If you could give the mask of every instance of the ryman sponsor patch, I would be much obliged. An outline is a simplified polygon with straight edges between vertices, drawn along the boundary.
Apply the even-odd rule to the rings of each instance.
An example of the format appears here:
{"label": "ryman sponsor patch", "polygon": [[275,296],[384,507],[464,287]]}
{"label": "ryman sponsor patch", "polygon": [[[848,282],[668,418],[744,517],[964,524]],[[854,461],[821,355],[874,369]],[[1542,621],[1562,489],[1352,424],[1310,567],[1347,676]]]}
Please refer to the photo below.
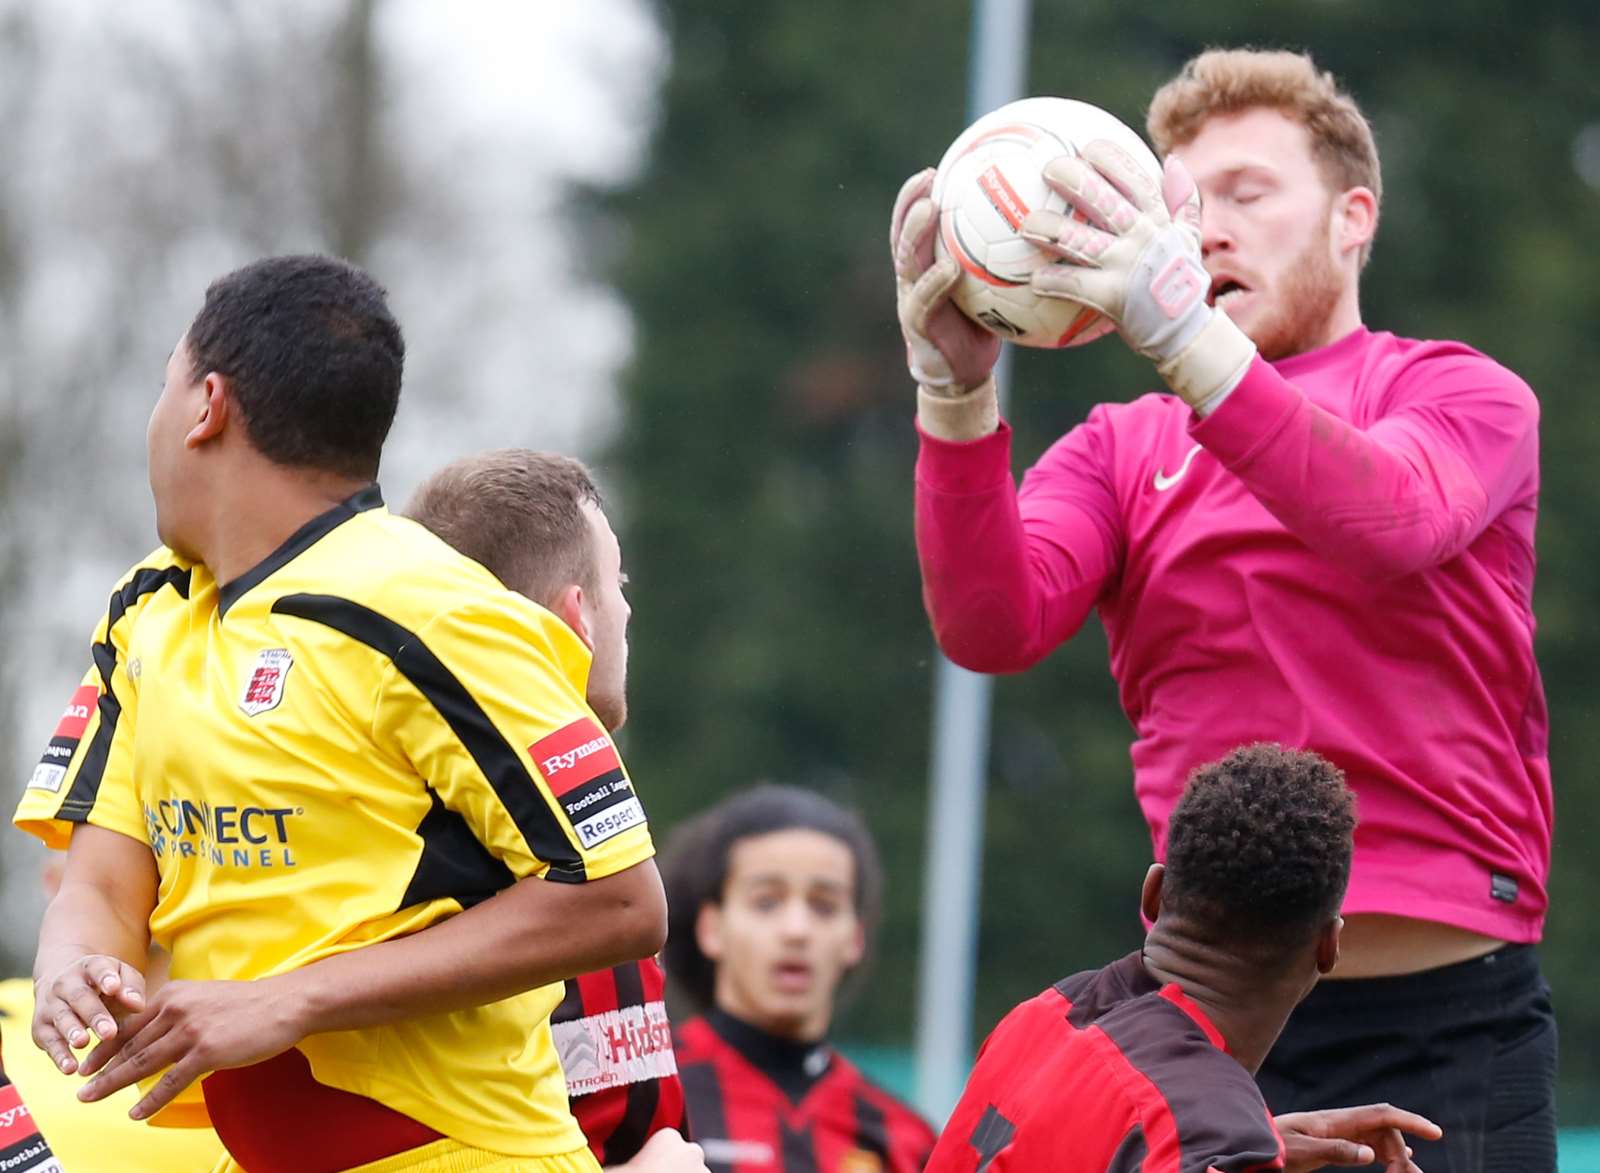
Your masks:
{"label": "ryman sponsor patch", "polygon": [[16,1088],[8,1083],[0,1087],[0,1148],[6,1148],[39,1134],[39,1130]]}
{"label": "ryman sponsor patch", "polygon": [[28,783],[29,787],[55,792],[59,791],[68,767],[95,710],[100,692],[94,684],[84,684],[75,691]]}
{"label": "ryman sponsor patch", "polygon": [[57,1162],[15,1087],[0,1073],[0,1173],[62,1173],[61,1165]]}
{"label": "ryman sponsor patch", "polygon": [[582,846],[589,850],[630,828],[646,823],[646,818],[610,737],[592,717],[581,717],[529,746],[527,751],[561,807]]}

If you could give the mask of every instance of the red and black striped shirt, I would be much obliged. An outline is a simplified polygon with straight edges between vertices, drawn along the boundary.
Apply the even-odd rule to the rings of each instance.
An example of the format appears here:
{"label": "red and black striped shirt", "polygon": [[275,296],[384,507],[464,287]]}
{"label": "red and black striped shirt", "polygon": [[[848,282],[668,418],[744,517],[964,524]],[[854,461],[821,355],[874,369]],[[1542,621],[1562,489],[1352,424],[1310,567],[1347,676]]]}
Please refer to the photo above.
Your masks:
{"label": "red and black striped shirt", "polygon": [[991,1033],[927,1168],[930,1173],[1260,1173],[1284,1169],[1284,1146],[1251,1074],[1228,1054],[1220,1031],[1175,983],[1161,986],[1147,973],[1138,952],[1102,969],[1073,975],[1013,1010]]}
{"label": "red and black striped shirt", "polygon": [[934,1132],[918,1114],[869,1081],[856,1067],[825,1043],[801,1044],[777,1038],[715,1010],[684,1025],[676,1034],[676,1048],[694,1139],[703,1147],[711,1173],[920,1173],[932,1147]]}
{"label": "red and black striped shirt", "polygon": [[658,962],[652,958],[569,979],[564,999],[552,1015],[552,1034],[568,1085],[571,1109],[601,1165],[623,1163],[635,1156],[652,1134],[669,1126],[686,1132],[685,1102],[664,1004],[664,977]]}

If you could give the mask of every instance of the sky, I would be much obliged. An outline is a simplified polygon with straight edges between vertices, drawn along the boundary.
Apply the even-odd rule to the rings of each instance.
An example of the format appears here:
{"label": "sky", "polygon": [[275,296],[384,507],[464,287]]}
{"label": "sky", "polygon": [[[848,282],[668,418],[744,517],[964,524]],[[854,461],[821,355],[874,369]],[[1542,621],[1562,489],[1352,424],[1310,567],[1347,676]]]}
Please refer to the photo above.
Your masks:
{"label": "sky", "polygon": [[[527,434],[530,403],[536,401],[542,424],[533,445],[591,450],[616,422],[615,377],[629,353],[631,334],[625,307],[611,291],[592,282],[590,254],[625,246],[618,240],[578,239],[551,206],[567,183],[614,185],[628,180],[641,167],[667,57],[664,35],[636,0],[586,0],[585,4],[484,1],[446,6],[428,0],[393,0],[381,31],[398,72],[414,81],[399,98],[393,118],[422,166],[457,172],[458,197],[487,222],[521,214],[543,218],[544,231],[510,239],[486,234],[472,262],[476,278],[467,289],[447,281],[427,288],[426,296],[445,300],[451,323],[435,336],[413,338],[413,377],[443,383],[462,377],[453,330],[471,330],[486,297],[523,297],[543,308],[537,321],[508,321],[487,337],[475,335],[473,367],[502,382],[504,392],[483,398],[484,414],[460,451],[485,446],[485,437]],[[403,481],[437,459],[438,413],[401,419],[391,450]]]}

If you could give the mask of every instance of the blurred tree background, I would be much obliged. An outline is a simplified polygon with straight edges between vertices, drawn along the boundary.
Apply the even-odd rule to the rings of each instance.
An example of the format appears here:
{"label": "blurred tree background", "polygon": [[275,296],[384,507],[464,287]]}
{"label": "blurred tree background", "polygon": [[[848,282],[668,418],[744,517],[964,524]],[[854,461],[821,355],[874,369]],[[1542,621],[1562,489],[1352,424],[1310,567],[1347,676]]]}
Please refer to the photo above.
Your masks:
{"label": "blurred tree background", "polygon": [[[658,8],[673,47],[661,126],[641,180],[607,200],[621,235],[611,267],[637,318],[638,346],[607,478],[622,506],[625,556],[637,587],[629,756],[648,783],[658,827],[758,778],[809,784],[862,807],[881,840],[892,880],[876,978],[841,1026],[845,1037],[899,1043],[911,1037],[920,889],[923,844],[933,647],[921,609],[911,530],[912,400],[895,323],[885,232],[900,180],[936,159],[964,123],[969,3],[931,0],[915,6],[815,0],[803,5],[752,5],[739,0],[662,0]],[[1600,1008],[1587,974],[1600,938],[1587,904],[1600,883],[1600,858],[1584,848],[1600,821],[1589,765],[1600,748],[1597,514],[1595,372],[1600,366],[1600,283],[1593,250],[1600,221],[1600,10],[1589,0],[1512,5],[1470,0],[1449,9],[1366,0],[1218,0],[1208,3],[1084,1],[1035,7],[1028,92],[1072,95],[1103,105],[1141,129],[1148,96],[1192,54],[1213,43],[1305,48],[1346,83],[1375,123],[1387,181],[1382,227],[1363,290],[1367,323],[1409,336],[1463,338],[1521,373],[1544,404],[1539,649],[1551,706],[1558,812],[1552,909],[1543,956],[1562,1022],[1563,1123],[1600,1122]],[[977,1031],[1063,973],[1109,960],[1137,943],[1136,891],[1151,849],[1131,793],[1127,723],[1117,705],[1097,624],[1024,677],[1001,681],[996,698],[979,948]],[[1095,403],[1149,390],[1151,372],[1111,340],[1069,356],[1020,354],[1012,389],[1018,472]]]}

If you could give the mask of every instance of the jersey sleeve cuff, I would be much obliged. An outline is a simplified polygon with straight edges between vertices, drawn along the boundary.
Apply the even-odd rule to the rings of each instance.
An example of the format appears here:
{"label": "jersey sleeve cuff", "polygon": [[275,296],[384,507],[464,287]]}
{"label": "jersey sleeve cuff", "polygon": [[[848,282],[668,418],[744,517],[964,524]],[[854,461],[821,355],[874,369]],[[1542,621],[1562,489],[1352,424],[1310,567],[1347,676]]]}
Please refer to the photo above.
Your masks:
{"label": "jersey sleeve cuff", "polygon": [[146,829],[141,821],[114,818],[96,809],[84,818],[78,818],[35,814],[19,809],[13,817],[13,825],[20,830],[35,836],[49,849],[66,851],[76,826],[87,823],[124,835],[141,843],[148,843]]}
{"label": "jersey sleeve cuff", "polygon": [[27,816],[19,812],[13,818],[13,825],[18,829],[36,837],[48,848],[54,850],[64,850],[68,847],[73,828],[76,824],[68,820],[57,818]]}

